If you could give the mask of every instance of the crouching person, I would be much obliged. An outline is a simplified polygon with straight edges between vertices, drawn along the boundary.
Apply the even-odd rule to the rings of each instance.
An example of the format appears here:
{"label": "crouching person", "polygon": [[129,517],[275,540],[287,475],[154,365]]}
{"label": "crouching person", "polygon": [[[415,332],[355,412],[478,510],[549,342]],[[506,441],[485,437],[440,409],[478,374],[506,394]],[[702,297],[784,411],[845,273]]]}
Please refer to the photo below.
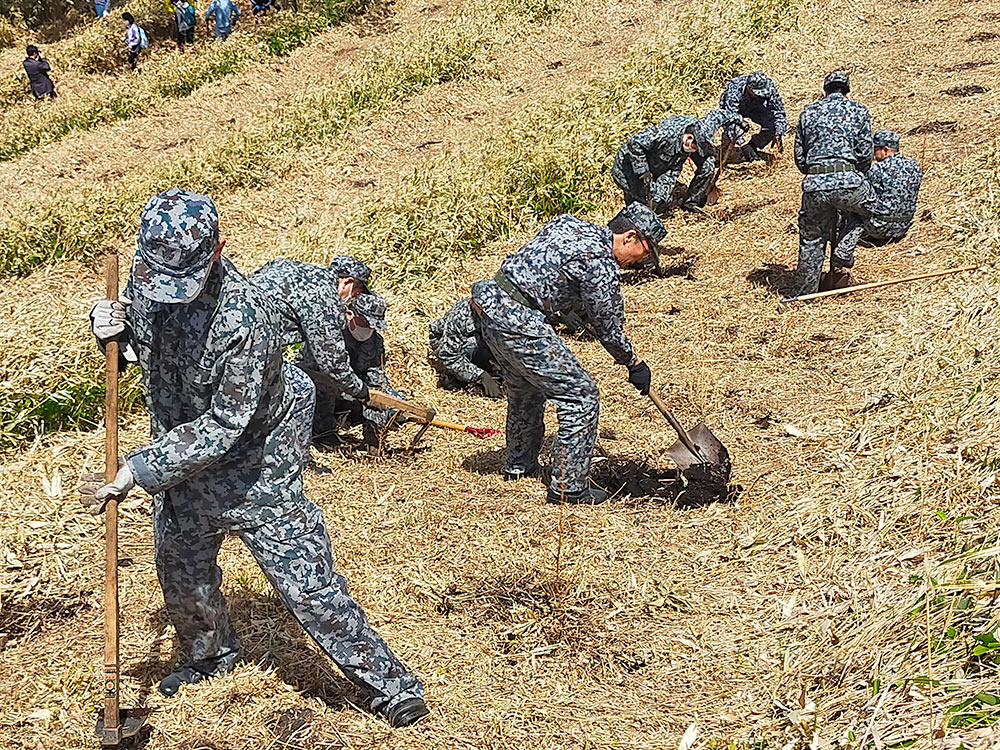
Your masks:
{"label": "crouching person", "polygon": [[309,378],[282,360],[277,315],[264,296],[221,253],[218,216],[211,198],[173,188],[152,198],[144,209],[125,302],[98,302],[91,314],[94,333],[102,343],[119,336],[141,366],[154,442],[128,453],[113,483],[105,484],[97,474],[81,489],[83,502],[99,513],[110,496],[123,497],[136,484],[153,495],[153,530],[157,571],[169,617],[175,628],[184,662],[159,684],[160,693],[172,697],[183,686],[231,671],[241,650],[221,588],[221,571],[215,560],[227,532],[240,536],[288,608],[326,654],[365,695],[372,709],[397,727],[412,724],[427,714],[421,682],[402,664],[376,632],[336,571],[321,509],[303,495],[303,475],[315,394]]}
{"label": "crouching person", "polygon": [[432,363],[438,371],[463,384],[480,383],[487,398],[500,399],[502,395],[497,366],[483,338],[479,318],[472,308],[472,300],[467,297],[456,302],[445,315],[431,323],[429,330],[429,342],[433,354]]}

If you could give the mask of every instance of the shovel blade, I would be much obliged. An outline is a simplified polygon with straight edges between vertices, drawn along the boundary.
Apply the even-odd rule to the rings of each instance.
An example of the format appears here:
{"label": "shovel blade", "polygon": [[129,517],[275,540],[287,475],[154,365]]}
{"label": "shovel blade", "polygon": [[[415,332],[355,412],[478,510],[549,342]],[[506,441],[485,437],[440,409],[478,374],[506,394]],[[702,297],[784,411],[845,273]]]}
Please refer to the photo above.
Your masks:
{"label": "shovel blade", "polygon": [[667,454],[674,462],[682,472],[697,466],[709,466],[713,473],[728,482],[731,471],[731,463],[728,451],[721,442],[703,422],[698,422],[687,434],[701,455],[693,455],[679,439],[667,450]]}

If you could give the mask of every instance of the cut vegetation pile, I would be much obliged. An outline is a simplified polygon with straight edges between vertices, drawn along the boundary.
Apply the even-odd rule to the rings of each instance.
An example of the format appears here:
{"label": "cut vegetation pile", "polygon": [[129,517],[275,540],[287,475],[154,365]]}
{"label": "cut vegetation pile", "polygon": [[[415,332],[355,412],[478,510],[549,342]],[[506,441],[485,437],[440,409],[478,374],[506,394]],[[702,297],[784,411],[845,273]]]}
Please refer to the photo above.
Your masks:
{"label": "cut vegetation pile", "polygon": [[[432,717],[416,729],[399,733],[350,706],[351,689],[288,617],[250,557],[231,539],[219,557],[245,657],[235,673],[164,701],[153,687],[176,659],[152,564],[148,497],[130,495],[122,518],[124,703],[156,706],[150,750],[170,748],[676,748],[718,748],[983,750],[995,747],[1000,708],[1000,520],[1000,351],[997,347],[1000,163],[993,67],[1000,41],[980,36],[1000,14],[1000,0],[900,2],[868,7],[846,0],[608,3],[511,1],[460,7],[455,16],[394,33],[392,46],[360,54],[324,86],[261,111],[227,135],[105,183],[71,187],[13,206],[0,220],[0,521],[0,731],[10,748],[90,748],[94,706],[100,704],[100,525],[75,504],[76,475],[101,466],[102,432],[97,429],[101,364],[84,318],[101,285],[91,262],[108,246],[129,253],[139,209],[151,193],[177,183],[214,194],[235,261],[246,271],[279,253],[318,262],[344,250],[370,260],[390,305],[389,370],[393,384],[458,421],[502,427],[506,405],[442,388],[426,359],[426,326],[552,215],[568,210],[605,221],[620,203],[607,171],[625,136],[671,113],[708,111],[730,74],[763,68],[775,76],[793,123],[828,71],[851,62],[854,97],[870,103],[876,127],[894,127],[926,173],[919,219],[906,241],[858,253],[862,282],[975,262],[985,271],[777,310],[795,258],[799,176],[787,153],[777,167],[740,166],[724,174],[722,203],[705,218],[670,216],[661,276],[625,274],[627,331],[682,423],[704,419],[732,450],[739,491],[729,503],[687,504],[664,452],[676,438],[594,340],[569,340],[601,388],[602,412],[594,479],[617,494],[612,502],[592,508],[546,506],[541,483],[502,483],[503,445],[436,430],[418,450],[407,449],[412,424],[389,436],[387,454],[374,460],[353,447],[313,455],[306,493],[324,508],[339,568],[381,633],[426,683]],[[527,70],[560,71],[568,48],[617,44],[632,32],[639,38],[633,52],[553,83],[537,103],[491,84]],[[147,440],[147,420],[135,413],[124,423],[123,447]],[[939,94],[960,85],[985,89],[973,98]],[[124,389],[136,410],[141,394],[133,372]],[[448,150],[424,148],[437,129]],[[511,111],[485,124],[476,113]]]}

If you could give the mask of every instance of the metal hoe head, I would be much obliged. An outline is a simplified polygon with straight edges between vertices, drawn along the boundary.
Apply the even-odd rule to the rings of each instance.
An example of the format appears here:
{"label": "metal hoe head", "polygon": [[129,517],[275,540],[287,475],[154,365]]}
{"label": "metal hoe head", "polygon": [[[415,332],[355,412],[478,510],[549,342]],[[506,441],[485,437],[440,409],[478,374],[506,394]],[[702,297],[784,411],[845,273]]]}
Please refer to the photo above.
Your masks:
{"label": "metal hoe head", "polygon": [[107,727],[103,714],[97,719],[96,734],[101,740],[102,747],[118,747],[136,738],[142,731],[146,724],[150,711],[146,709],[120,709],[118,727]]}

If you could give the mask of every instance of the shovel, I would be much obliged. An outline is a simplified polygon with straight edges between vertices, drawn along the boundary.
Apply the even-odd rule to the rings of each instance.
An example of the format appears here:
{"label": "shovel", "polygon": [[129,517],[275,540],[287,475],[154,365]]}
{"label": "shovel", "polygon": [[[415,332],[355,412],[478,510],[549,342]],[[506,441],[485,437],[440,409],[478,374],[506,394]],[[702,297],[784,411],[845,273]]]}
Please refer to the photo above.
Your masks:
{"label": "shovel", "polygon": [[683,473],[694,468],[706,472],[711,481],[722,489],[727,487],[731,473],[732,465],[728,450],[703,422],[699,422],[690,430],[686,430],[668,408],[659,395],[651,389],[648,396],[678,434],[679,440],[667,450],[667,454]]}
{"label": "shovel", "polygon": [[[103,747],[118,747],[125,741],[136,736],[142,730],[149,712],[142,709],[120,709],[119,703],[120,668],[119,641],[118,562],[118,498],[112,496],[107,502],[105,512],[105,594],[104,617],[105,622],[104,667],[104,693],[105,697],[103,715],[98,718],[96,730]],[[105,441],[106,459],[105,481],[111,483],[118,471],[118,379],[119,347],[117,341],[113,340],[106,344],[106,388],[105,415],[106,437]],[[110,300],[118,300],[118,256],[112,252],[106,259],[106,297]]]}

